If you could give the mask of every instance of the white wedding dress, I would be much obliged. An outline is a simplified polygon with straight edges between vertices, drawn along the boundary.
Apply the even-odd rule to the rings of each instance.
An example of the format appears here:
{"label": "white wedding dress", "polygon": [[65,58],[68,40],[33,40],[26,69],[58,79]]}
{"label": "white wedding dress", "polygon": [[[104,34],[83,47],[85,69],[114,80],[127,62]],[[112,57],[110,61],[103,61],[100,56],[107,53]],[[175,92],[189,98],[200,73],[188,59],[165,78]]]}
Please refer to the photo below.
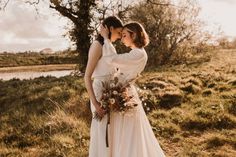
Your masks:
{"label": "white wedding dress", "polygon": [[[107,115],[105,115],[101,121],[95,120],[97,119],[92,119],[90,131],[90,138],[89,153],[89,157],[108,157],[109,147],[106,147],[106,131],[107,119]],[[96,66],[92,76],[93,80],[93,89],[97,100],[99,101],[102,95],[102,89],[103,87],[101,82],[109,80],[113,75],[117,71],[115,67],[111,67],[105,60],[105,58],[101,57]],[[91,102],[91,105],[90,103],[92,115],[95,111],[95,108],[93,104]],[[112,52],[116,53],[116,51],[114,47],[113,48]],[[97,42],[99,41],[94,41]]]}
{"label": "white wedding dress", "polygon": [[[133,84],[127,93],[133,96],[132,101],[139,105],[132,110],[127,113],[123,114],[117,113],[111,113],[110,118],[110,122],[108,134],[108,148],[106,142],[106,135],[107,115],[100,121],[93,119],[92,121],[90,135],[91,135],[89,153],[89,157],[163,157],[165,156],[153,132],[150,124],[145,113],[135,87]],[[120,76],[121,80],[131,80],[135,78],[143,71],[147,61],[147,55],[144,49],[137,48],[133,49],[128,53],[122,54],[117,54],[115,49],[112,44],[109,40],[105,40],[103,47],[103,55],[99,62],[96,69],[95,69],[93,86],[98,100],[100,99],[102,87],[101,82],[102,81],[110,79],[112,75],[116,73],[116,69],[119,68]],[[105,69],[101,69],[101,71],[101,76],[95,75],[102,67],[106,69],[105,76],[102,72]],[[92,112],[96,111],[92,105],[91,105]]]}

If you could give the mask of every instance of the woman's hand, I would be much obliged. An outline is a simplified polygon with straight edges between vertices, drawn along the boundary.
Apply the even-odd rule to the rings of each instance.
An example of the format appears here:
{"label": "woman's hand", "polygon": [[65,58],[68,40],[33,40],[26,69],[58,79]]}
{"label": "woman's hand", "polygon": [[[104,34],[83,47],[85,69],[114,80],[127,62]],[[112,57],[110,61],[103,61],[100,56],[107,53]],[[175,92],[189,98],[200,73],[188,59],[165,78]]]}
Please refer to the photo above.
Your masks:
{"label": "woman's hand", "polygon": [[96,110],[96,114],[102,119],[102,117],[106,114],[106,110],[104,110],[101,106],[99,102],[96,102],[94,105]]}
{"label": "woman's hand", "polygon": [[105,39],[108,39],[109,37],[109,30],[107,26],[105,24],[105,28],[102,24],[100,27],[100,31],[99,32],[101,36]]}

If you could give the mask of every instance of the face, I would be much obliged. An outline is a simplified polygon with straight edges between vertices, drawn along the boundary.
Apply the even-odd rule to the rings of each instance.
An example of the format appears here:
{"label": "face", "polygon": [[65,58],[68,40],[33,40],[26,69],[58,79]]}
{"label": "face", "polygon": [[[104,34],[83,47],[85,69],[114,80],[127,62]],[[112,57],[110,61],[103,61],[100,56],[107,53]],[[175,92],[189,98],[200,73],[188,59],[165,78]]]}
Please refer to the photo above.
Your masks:
{"label": "face", "polygon": [[134,44],[133,45],[133,40],[131,36],[131,33],[126,29],[128,28],[124,28],[122,31],[122,39],[121,40],[124,45],[128,47],[132,47]]}
{"label": "face", "polygon": [[119,39],[121,39],[122,28],[113,28],[113,27],[110,29],[111,33],[111,41],[113,42]]}

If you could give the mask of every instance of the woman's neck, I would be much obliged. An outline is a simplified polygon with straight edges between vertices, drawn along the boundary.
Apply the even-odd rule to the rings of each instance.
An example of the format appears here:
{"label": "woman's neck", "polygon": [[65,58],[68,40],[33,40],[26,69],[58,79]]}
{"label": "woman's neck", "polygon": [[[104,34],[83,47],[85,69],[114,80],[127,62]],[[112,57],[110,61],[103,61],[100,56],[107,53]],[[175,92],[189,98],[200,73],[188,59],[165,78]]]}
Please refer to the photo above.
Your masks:
{"label": "woman's neck", "polygon": [[131,45],[130,48],[132,49],[139,48],[135,46],[136,45]]}

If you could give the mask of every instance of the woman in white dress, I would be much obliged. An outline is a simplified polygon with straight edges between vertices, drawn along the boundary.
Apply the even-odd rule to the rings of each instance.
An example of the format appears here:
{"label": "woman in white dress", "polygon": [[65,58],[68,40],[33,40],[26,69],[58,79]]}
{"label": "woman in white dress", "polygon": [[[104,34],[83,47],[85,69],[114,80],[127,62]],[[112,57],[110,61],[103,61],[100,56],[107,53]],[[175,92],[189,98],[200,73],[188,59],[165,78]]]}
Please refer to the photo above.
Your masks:
{"label": "woman in white dress", "polygon": [[[111,113],[109,142],[109,146],[110,152],[109,157],[163,157],[165,156],[153,132],[150,124],[145,113],[135,87],[133,84],[128,90],[128,94],[133,96],[132,102],[139,105],[132,110],[128,113],[122,114],[115,112]],[[108,36],[108,29],[104,27],[101,28],[100,33],[105,39],[103,47],[103,51],[102,56],[103,60],[111,67],[119,68],[122,78],[127,81],[135,79],[144,69],[147,61],[147,56],[146,52],[144,48],[149,42],[147,34],[142,25],[136,22],[131,22],[133,23],[126,24],[123,28],[121,41],[128,47],[132,49],[129,53],[117,54]]]}
{"label": "woman in white dress", "polygon": [[[116,71],[116,67],[111,67],[103,60],[102,55],[102,47],[104,40],[101,34],[91,45],[89,51],[89,56],[84,78],[86,88],[88,92],[90,99],[91,112],[93,113],[96,111],[103,119],[100,121],[93,119],[91,123],[90,136],[89,157],[106,157],[107,152],[106,141],[105,142],[106,134],[106,129],[107,115],[105,115],[105,112],[100,106],[99,100],[101,96],[102,92],[101,93],[102,87],[102,81],[108,80]],[[122,24],[121,20],[114,16],[110,16],[105,19],[102,24],[107,25],[109,29],[108,37],[112,43],[113,42],[121,38]],[[115,50],[114,46],[111,48]]]}

